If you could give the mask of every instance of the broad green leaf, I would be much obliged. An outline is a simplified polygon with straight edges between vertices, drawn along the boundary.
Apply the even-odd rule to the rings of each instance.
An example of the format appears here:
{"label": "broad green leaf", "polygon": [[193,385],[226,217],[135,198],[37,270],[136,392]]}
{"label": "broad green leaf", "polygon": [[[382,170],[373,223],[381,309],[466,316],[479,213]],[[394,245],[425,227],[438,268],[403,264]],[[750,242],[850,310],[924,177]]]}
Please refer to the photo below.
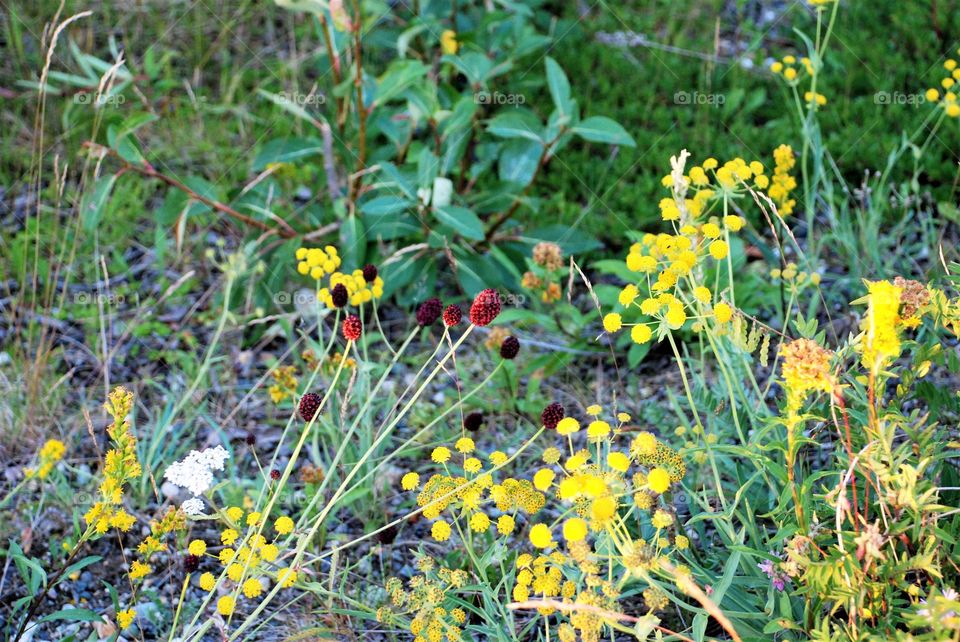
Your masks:
{"label": "broad green leaf", "polygon": [[252,171],[259,172],[266,168],[271,163],[286,163],[306,158],[318,154],[322,151],[322,143],[319,139],[306,137],[308,138],[284,138],[274,139],[265,144],[253,160]]}
{"label": "broad green leaf", "polygon": [[542,135],[543,125],[531,111],[524,109],[512,109],[499,114],[488,122],[487,131],[495,136],[512,139],[517,138],[522,138],[537,142],[543,143]]}
{"label": "broad green leaf", "polygon": [[474,212],[466,208],[455,206],[438,207],[434,210],[438,220],[443,224],[451,228],[465,238],[475,240],[482,240],[484,237],[484,228],[482,223]]}
{"label": "broad green leaf", "polygon": [[38,621],[41,622],[48,622],[58,620],[72,621],[93,622],[103,621],[103,616],[91,610],[82,608],[74,608],[72,609],[63,609],[45,616]]}
{"label": "broad green leaf", "polygon": [[636,143],[623,127],[611,119],[603,116],[593,116],[583,120],[573,128],[573,132],[588,141],[635,147]]}
{"label": "broad green leaf", "polygon": [[546,59],[546,66],[548,87],[555,106],[563,115],[569,115],[571,110],[570,107],[571,100],[569,82],[564,72],[558,63],[552,58],[548,56]]}
{"label": "broad green leaf", "polygon": [[543,144],[534,141],[522,140],[512,140],[504,145],[499,161],[499,176],[501,180],[525,186],[531,182],[536,172],[543,150]]}

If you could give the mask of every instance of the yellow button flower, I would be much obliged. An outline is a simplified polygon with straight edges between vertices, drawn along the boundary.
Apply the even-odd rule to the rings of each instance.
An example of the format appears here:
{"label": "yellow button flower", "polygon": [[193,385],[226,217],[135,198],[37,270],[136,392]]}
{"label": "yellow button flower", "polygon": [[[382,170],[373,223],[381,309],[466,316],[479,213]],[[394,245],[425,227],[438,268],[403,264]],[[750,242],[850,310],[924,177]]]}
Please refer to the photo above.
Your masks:
{"label": "yellow button flower", "polygon": [[582,541],[586,537],[588,530],[586,522],[580,518],[570,518],[565,521],[563,525],[563,535],[565,540],[569,542],[577,542]]}
{"label": "yellow button flower", "polygon": [[537,548],[546,548],[551,546],[554,544],[550,528],[546,524],[538,523],[533,526],[530,531],[529,538],[532,545]]}
{"label": "yellow button flower", "polygon": [[657,467],[650,471],[647,480],[649,488],[656,493],[662,493],[669,489],[670,483],[670,478],[668,473],[664,469]]}

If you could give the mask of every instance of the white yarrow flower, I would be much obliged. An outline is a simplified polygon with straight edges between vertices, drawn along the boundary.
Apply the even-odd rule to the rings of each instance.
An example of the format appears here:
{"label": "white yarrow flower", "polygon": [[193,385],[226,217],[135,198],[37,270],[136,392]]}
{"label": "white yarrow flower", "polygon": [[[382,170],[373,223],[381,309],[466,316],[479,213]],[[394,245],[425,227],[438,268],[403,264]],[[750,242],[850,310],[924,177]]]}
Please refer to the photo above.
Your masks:
{"label": "white yarrow flower", "polygon": [[181,507],[185,514],[193,516],[202,514],[205,506],[203,500],[197,497],[193,497],[183,502]]}
{"label": "white yarrow flower", "polygon": [[183,460],[176,462],[167,468],[163,477],[175,485],[189,490],[192,495],[201,495],[213,485],[213,470],[223,470],[225,460],[229,457],[229,453],[220,445],[213,448],[208,448],[201,451],[191,451]]}

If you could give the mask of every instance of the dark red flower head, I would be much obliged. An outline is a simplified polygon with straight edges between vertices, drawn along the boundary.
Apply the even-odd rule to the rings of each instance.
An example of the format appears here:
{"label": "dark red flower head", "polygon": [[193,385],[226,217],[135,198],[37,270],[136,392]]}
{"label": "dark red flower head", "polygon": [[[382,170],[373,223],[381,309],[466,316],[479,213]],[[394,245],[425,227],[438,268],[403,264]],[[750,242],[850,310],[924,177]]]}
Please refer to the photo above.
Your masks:
{"label": "dark red flower head", "polygon": [[282,475],[280,470],[276,469],[272,469],[274,470],[271,470],[270,475],[271,479],[275,481],[280,479]]}
{"label": "dark red flower head", "polygon": [[515,336],[508,336],[503,341],[500,348],[500,354],[502,358],[509,360],[515,359],[520,349],[520,342]]}
{"label": "dark red flower head", "polygon": [[348,302],[349,294],[345,284],[339,283],[332,288],[331,293],[332,304],[337,308],[343,308]]}
{"label": "dark red flower head", "polygon": [[476,296],[470,308],[470,319],[473,324],[479,326],[485,326],[489,324],[498,316],[501,311],[502,306],[499,294],[495,289],[485,289]]}
{"label": "dark red flower head", "polygon": [[299,405],[299,413],[303,421],[308,422],[312,420],[316,414],[322,402],[322,398],[319,394],[313,393],[306,393],[301,399]]}
{"label": "dark red flower head", "polygon": [[416,319],[418,324],[425,327],[434,324],[440,316],[443,309],[441,301],[437,298],[430,298],[423,302],[418,308],[416,312]]}
{"label": "dark red flower head", "polygon": [[375,281],[378,275],[378,271],[377,267],[371,264],[366,264],[362,269],[362,274],[364,279],[366,283],[371,283]]}
{"label": "dark red flower head", "polygon": [[463,314],[459,306],[451,304],[443,311],[443,322],[446,327],[453,327],[457,325],[461,322]]}
{"label": "dark red flower head", "polygon": [[183,565],[186,572],[191,573],[195,571],[199,568],[201,559],[198,555],[189,554],[184,557],[183,561]]}
{"label": "dark red flower head", "polygon": [[559,402],[554,402],[547,405],[542,412],[541,417],[542,425],[546,428],[552,430],[556,429],[557,425],[565,416],[565,409]]}
{"label": "dark red flower head", "polygon": [[465,429],[471,432],[475,432],[478,431],[484,422],[484,416],[482,412],[478,411],[470,413],[464,417],[463,424]]}
{"label": "dark red flower head", "polygon": [[362,323],[359,317],[355,315],[349,315],[344,321],[342,329],[343,335],[347,340],[356,341],[360,338],[363,328]]}

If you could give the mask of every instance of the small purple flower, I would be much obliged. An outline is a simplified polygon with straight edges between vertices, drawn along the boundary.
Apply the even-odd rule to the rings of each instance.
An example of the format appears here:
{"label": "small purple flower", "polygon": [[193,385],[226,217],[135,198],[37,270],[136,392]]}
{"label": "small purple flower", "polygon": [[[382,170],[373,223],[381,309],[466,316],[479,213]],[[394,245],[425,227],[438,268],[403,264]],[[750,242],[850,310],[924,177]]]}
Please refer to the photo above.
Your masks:
{"label": "small purple flower", "polygon": [[772,585],[776,590],[781,592],[785,590],[786,582],[790,579],[787,575],[775,567],[773,560],[765,560],[762,562],[757,564],[758,568],[770,578]]}

